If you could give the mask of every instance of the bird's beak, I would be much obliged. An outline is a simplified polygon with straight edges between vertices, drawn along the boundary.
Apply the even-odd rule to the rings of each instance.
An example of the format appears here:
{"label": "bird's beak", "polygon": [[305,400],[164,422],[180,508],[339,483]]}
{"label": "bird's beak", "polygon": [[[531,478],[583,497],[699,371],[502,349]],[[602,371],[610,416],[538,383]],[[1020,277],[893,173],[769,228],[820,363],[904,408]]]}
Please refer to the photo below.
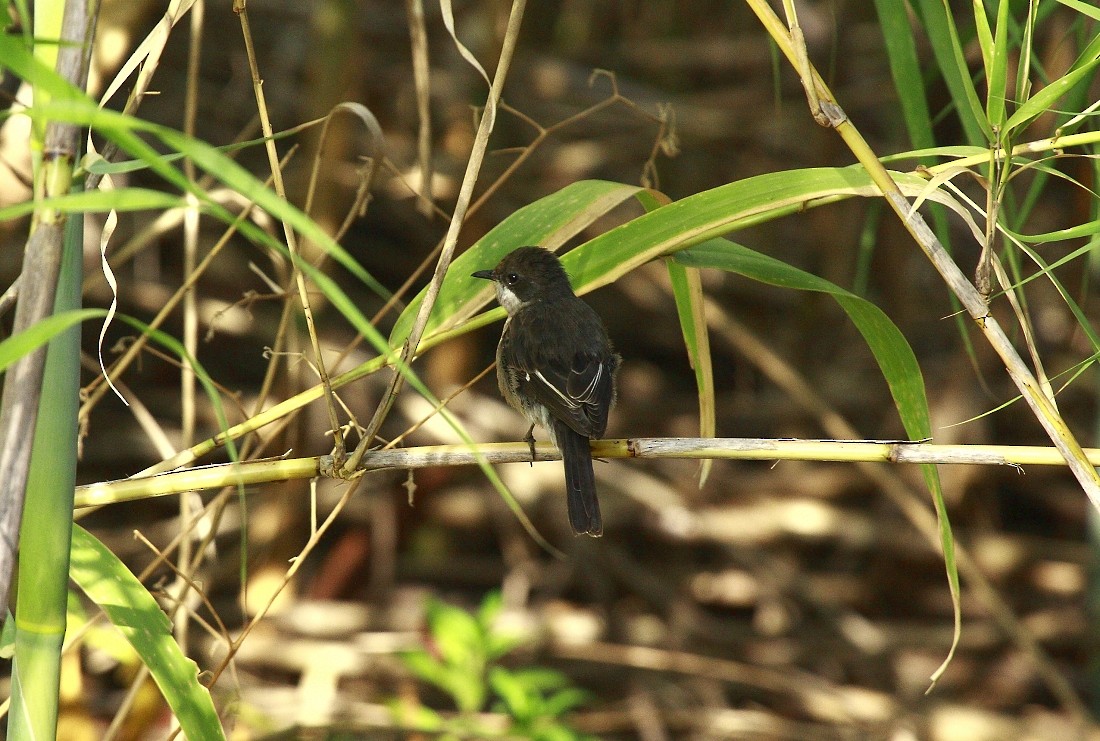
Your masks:
{"label": "bird's beak", "polygon": [[494,276],[492,270],[483,270],[472,273],[472,277],[480,278],[484,279],[493,280]]}

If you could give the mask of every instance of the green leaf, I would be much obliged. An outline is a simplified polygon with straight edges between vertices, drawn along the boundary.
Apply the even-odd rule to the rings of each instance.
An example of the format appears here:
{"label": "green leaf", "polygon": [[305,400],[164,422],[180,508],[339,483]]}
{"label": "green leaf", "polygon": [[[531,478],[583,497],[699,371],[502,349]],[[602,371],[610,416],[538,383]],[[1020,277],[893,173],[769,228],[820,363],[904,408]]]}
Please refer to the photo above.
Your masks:
{"label": "green leaf", "polygon": [[895,0],[875,0],[875,6],[884,40],[894,86],[912,146],[919,148],[930,148],[934,146],[933,127],[926,96],[924,81],[917,54],[915,39],[906,4]]}
{"label": "green leaf", "polygon": [[[704,298],[700,276],[697,270],[686,268],[674,261],[666,261],[690,365],[695,373],[699,408],[699,437],[714,437],[716,433],[716,411],[713,367],[704,307]],[[700,462],[699,487],[703,487],[714,462],[710,459]]]}
{"label": "green leaf", "polygon": [[972,0],[972,10],[975,23],[975,31],[978,45],[982,55],[984,73],[987,80],[991,78],[991,70],[994,64],[994,44],[992,32],[990,28],[982,0]]}
{"label": "green leaf", "polygon": [[425,651],[421,650],[403,652],[400,656],[402,661],[409,670],[419,678],[431,684],[441,687],[445,686],[447,670],[443,664]]}
{"label": "green leaf", "polygon": [[992,133],[973,83],[963,50],[963,46],[949,8],[944,0],[917,0],[915,6],[919,11],[924,24],[924,30],[954,103],[956,111],[965,131],[968,143],[975,144],[991,141]]}
{"label": "green leaf", "polygon": [[[987,85],[986,116],[994,130],[999,130],[1005,119],[1007,88],[1007,72],[1009,57],[1009,0],[999,0],[997,22],[990,55],[987,61]],[[975,0],[975,16],[985,20],[985,12],[980,0]],[[988,33],[987,25],[984,32]]]}
{"label": "green leaf", "polygon": [[101,318],[106,315],[106,311],[101,309],[85,309],[70,311],[52,315],[36,323],[27,329],[0,342],[0,372],[4,371],[15,361],[45,344],[57,335],[76,324],[92,318]]}
{"label": "green leaf", "polygon": [[179,207],[184,202],[180,196],[143,188],[122,188],[115,190],[82,191],[63,196],[22,202],[0,209],[0,221],[7,220],[30,214],[39,209],[51,209],[64,213],[157,210],[169,209]]}
{"label": "green leaf", "polygon": [[440,714],[430,708],[420,705],[409,707],[408,703],[399,700],[395,700],[387,704],[397,724],[404,728],[431,733],[441,731],[445,726],[446,721]]}
{"label": "green leaf", "polygon": [[498,659],[510,653],[527,642],[526,636],[518,633],[505,633],[494,630],[486,636],[485,650],[487,659],[492,660]]}
{"label": "green leaf", "polygon": [[138,653],[179,722],[185,737],[192,739],[225,739],[224,733],[208,690],[198,680],[197,665],[184,655],[172,635],[170,622],[149,593],[117,557],[84,529],[74,525],[70,571],[72,578],[91,600],[102,608],[113,625],[118,628]]}
{"label": "green leaf", "polygon": [[[918,440],[932,437],[927,399],[922,375],[914,353],[902,334],[883,312],[869,302],[825,280],[745,247],[723,240],[713,240],[676,254],[675,260],[689,266],[719,268],[776,286],[821,292],[831,295],[845,311],[861,333],[872,352],[889,387],[904,427],[911,438]],[[942,674],[953,655],[959,639],[961,623],[960,591],[954,552],[954,543],[937,468],[932,465],[922,465],[922,472],[931,493],[936,512],[947,574],[955,611],[954,640],[945,661],[933,676],[933,682]]]}
{"label": "green leaf", "polygon": [[531,719],[534,708],[532,700],[527,687],[514,675],[505,668],[498,666],[493,666],[489,672],[488,678],[490,686],[497,696],[503,700],[507,713],[517,720],[524,721]]}
{"label": "green leaf", "polygon": [[[454,326],[467,319],[488,302],[494,293],[489,281],[472,277],[473,272],[494,267],[504,256],[520,246],[537,245],[555,249],[640,190],[637,186],[592,180],[575,182],[512,213],[462,254],[455,257],[437,297],[425,329],[425,337]],[[423,300],[426,288],[411,301],[396,321],[390,336],[391,345],[397,347],[408,337]]]}
{"label": "green leaf", "polygon": [[[99,175],[106,175],[125,174],[150,169],[150,163],[143,160],[131,160],[109,161],[100,156],[91,157],[87,155],[81,164],[86,172]],[[254,139],[234,142],[230,144],[217,146],[217,151],[227,154],[268,142],[268,137],[260,137]],[[273,133],[269,140],[276,141],[293,136],[325,120],[323,118],[299,125],[283,131]],[[183,160],[186,154],[179,152],[162,155],[157,158],[158,162],[168,163]]]}
{"label": "green leaf", "polygon": [[[73,502],[78,456],[78,421],[80,374],[80,327],[75,323],[48,343],[43,371],[37,423],[33,426],[33,451],[26,485],[22,524],[19,534],[18,602],[15,612],[16,639],[12,667],[11,708],[8,729],[10,739],[52,738],[57,727],[62,645],[70,616],[67,609],[72,593],[68,587],[73,518]],[[53,309],[56,313],[80,308],[83,268],[84,219],[77,217],[69,218],[64,225],[64,239]]]}
{"label": "green leaf", "polygon": [[[100,107],[90,98],[33,58],[18,38],[3,36],[0,40],[0,66],[9,68],[19,76],[49,93],[52,100],[29,109],[32,116],[90,127],[148,166],[152,171],[183,192],[191,192],[214,215],[229,223],[234,217],[228,210],[210,199],[209,194],[191,181],[164,156],[145,141],[141,135],[151,135],[227,186],[258,205],[276,219],[287,223],[305,239],[317,245],[378,295],[388,298],[390,293],[358,264],[356,260],[312,219],[273,191],[239,164],[211,145],[175,130]],[[279,243],[261,230],[245,223],[241,227],[242,233],[269,246]]]}
{"label": "green leaf", "polygon": [[2,626],[0,626],[0,659],[10,660],[14,652],[15,632],[15,621],[9,610],[5,609],[5,617]]}
{"label": "green leaf", "polygon": [[561,672],[551,669],[540,667],[528,667],[517,670],[513,673],[518,681],[531,692],[539,692],[567,687],[571,680]]}
{"label": "green leaf", "polygon": [[431,673],[424,677],[452,695],[460,711],[474,713],[483,707],[487,691],[484,674],[487,662],[483,633],[475,618],[465,611],[438,600],[430,600],[427,607],[427,620],[434,647],[440,657],[436,667],[420,658],[417,668]]}
{"label": "green leaf", "polygon": [[476,620],[468,613],[461,609],[433,599],[428,605],[428,622],[430,631],[444,662],[452,665],[465,666],[483,657],[483,633]]}
{"label": "green leaf", "polygon": [[1100,60],[1100,54],[1094,54],[1086,60],[1080,66],[1052,82],[1034,94],[1009,117],[1004,126],[1006,132],[1023,128],[1035,118],[1045,113],[1054,106],[1057,101],[1078,84],[1092,79],[1094,69]]}
{"label": "green leaf", "polygon": [[924,439],[932,435],[922,374],[915,356],[903,335],[884,313],[871,303],[817,276],[805,272],[776,259],[727,240],[715,239],[676,254],[675,259],[678,263],[695,268],[717,268],[742,275],[774,286],[826,293],[832,296],[847,313],[863,336],[878,363],[893,396],[906,431],[914,439]]}
{"label": "green leaf", "polygon": [[557,692],[545,699],[544,708],[548,716],[557,717],[586,703],[591,699],[591,694],[582,689],[570,687]]}
{"label": "green leaf", "polygon": [[1056,0],[1060,3],[1092,18],[1100,22],[1100,8],[1091,3],[1087,3],[1082,0]]}
{"label": "green leaf", "polygon": [[39,91],[43,91],[52,98],[74,98],[85,97],[81,91],[55,72],[52,66],[45,64],[34,56],[23,37],[0,34],[0,66],[11,69],[16,76],[31,84],[36,89],[36,98]]}
{"label": "green leaf", "polygon": [[492,630],[494,623],[499,616],[503,606],[503,598],[500,590],[494,590],[487,593],[478,609],[476,617],[478,623],[486,633]]}

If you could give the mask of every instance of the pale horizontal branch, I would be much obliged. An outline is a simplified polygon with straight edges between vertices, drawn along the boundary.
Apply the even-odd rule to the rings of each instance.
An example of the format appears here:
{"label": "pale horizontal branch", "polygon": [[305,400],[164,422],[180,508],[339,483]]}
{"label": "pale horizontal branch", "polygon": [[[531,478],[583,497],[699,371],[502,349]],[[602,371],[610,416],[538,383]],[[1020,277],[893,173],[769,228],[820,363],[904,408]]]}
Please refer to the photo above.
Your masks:
{"label": "pale horizontal branch", "polygon": [[[599,458],[651,458],[769,460],[1007,465],[1065,465],[1065,460],[1055,448],[1034,446],[946,445],[918,442],[884,441],[782,440],[737,438],[636,438],[592,441],[593,454]],[[148,477],[77,486],[75,506],[80,508],[228,486],[251,485],[318,476],[322,457],[274,459],[199,467]],[[526,443],[488,443],[475,446],[445,445],[369,451],[360,466],[364,471],[471,465],[477,464],[479,456],[489,463],[529,462],[530,450]],[[536,444],[536,461],[560,460],[560,453],[549,443]],[[1100,466],[1100,449],[1084,450],[1091,464]]]}

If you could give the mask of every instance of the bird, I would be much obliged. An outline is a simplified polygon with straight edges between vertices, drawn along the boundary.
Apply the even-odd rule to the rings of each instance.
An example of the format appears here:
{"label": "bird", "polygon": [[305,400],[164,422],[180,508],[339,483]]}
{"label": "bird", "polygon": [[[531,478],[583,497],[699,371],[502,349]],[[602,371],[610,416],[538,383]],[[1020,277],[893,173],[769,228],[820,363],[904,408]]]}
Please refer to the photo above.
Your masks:
{"label": "bird", "polygon": [[495,285],[497,300],[508,314],[497,349],[497,378],[502,397],[531,423],[525,439],[530,445],[533,462],[535,453],[533,431],[536,424],[545,429],[563,457],[569,518],[573,533],[600,537],[603,529],[589,440],[603,436],[616,394],[615,376],[620,363],[600,316],[574,293],[567,274],[555,253],[537,246],[522,246],[507,254],[493,269],[474,272],[473,277],[491,280]]}

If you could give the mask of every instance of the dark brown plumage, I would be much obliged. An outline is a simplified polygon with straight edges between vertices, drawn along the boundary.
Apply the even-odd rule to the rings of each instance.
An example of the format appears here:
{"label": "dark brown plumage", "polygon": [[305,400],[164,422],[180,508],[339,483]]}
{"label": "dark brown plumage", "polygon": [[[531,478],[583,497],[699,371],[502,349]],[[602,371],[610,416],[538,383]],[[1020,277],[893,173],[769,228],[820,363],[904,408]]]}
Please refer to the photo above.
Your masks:
{"label": "dark brown plumage", "polygon": [[597,498],[589,438],[600,438],[605,432],[609,412],[615,397],[614,377],[620,361],[597,314],[574,294],[566,274],[555,254],[538,247],[521,247],[506,256],[493,270],[478,271],[472,275],[495,281],[499,303],[509,312],[497,351],[498,384],[505,399],[534,425],[542,426],[562,453],[567,489],[567,501],[571,526],[576,534],[602,535],[602,519]]}

